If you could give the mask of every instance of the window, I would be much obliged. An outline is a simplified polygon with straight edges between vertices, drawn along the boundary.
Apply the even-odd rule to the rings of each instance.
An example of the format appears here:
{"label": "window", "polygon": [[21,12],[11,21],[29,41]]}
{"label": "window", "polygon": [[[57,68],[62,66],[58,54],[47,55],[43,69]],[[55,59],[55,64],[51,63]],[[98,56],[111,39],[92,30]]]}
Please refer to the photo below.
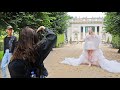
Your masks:
{"label": "window", "polygon": [[99,26],[97,26],[97,32],[99,32]]}
{"label": "window", "polygon": [[97,26],[97,33],[99,36],[99,26]]}
{"label": "window", "polygon": [[81,32],[83,32],[83,27],[81,25]]}

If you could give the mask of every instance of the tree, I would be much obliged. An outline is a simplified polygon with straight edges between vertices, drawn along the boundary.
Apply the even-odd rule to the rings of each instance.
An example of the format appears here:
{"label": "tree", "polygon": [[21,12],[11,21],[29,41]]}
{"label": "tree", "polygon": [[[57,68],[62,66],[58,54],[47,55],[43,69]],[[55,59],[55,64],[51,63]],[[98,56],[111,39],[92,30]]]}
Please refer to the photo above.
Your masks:
{"label": "tree", "polygon": [[117,13],[119,12],[108,12],[107,11],[106,16],[104,20],[105,27],[106,31],[114,35],[117,35],[115,34],[120,35],[120,14]]}
{"label": "tree", "polygon": [[65,31],[68,27],[68,21],[71,17],[67,15],[67,12],[50,12],[51,14],[49,15],[56,18],[52,21],[54,23],[51,24],[51,28],[54,29],[54,32],[60,34],[64,33]]}
{"label": "tree", "polygon": [[[120,42],[120,41],[119,41],[120,39],[120,12],[109,12],[105,13],[106,15],[104,21],[105,28],[106,32],[108,32],[114,36],[112,37],[119,37],[119,39],[117,41],[117,42]],[[120,43],[118,47],[119,48],[118,53],[120,53]]]}
{"label": "tree", "polygon": [[5,30],[6,26],[11,25],[13,26],[16,31],[17,31],[24,27],[25,26],[29,26],[33,28],[37,28],[42,25],[50,27],[49,26],[52,24],[50,21],[55,18],[53,17],[49,17],[49,13],[47,12],[0,12],[0,19],[1,17],[0,24],[0,28],[4,28]]}
{"label": "tree", "polygon": [[25,26],[29,26],[33,28],[37,28],[42,25],[44,25],[46,27],[52,28],[57,31],[55,32],[57,33],[63,33],[66,29],[68,25],[67,24],[68,19],[70,18],[67,14],[67,12],[0,12],[0,19],[1,17],[0,24],[0,28],[4,29],[7,27],[5,26],[12,25],[15,30],[16,31],[17,31],[24,27]]}

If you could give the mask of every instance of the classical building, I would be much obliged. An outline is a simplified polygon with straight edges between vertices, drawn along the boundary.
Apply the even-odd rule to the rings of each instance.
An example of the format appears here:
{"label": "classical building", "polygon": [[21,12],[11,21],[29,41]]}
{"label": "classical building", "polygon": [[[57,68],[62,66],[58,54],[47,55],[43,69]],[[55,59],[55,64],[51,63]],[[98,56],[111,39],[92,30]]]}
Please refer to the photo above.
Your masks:
{"label": "classical building", "polygon": [[76,18],[78,17],[71,19],[69,22],[69,28],[68,28],[66,33],[67,37],[66,35],[68,42],[73,41],[83,41],[83,40],[85,37],[88,31],[88,28],[91,27],[92,27],[96,35],[97,33],[101,38],[103,41],[107,41],[107,38],[111,37],[110,34],[105,33],[104,28],[103,22],[104,18],[98,17],[100,18]]}

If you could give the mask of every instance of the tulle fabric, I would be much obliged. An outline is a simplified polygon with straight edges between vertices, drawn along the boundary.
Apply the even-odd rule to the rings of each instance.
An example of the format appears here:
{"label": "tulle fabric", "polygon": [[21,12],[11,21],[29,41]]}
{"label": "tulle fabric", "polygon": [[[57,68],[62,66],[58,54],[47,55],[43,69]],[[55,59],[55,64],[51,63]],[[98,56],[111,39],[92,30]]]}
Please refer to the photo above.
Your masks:
{"label": "tulle fabric", "polygon": [[[120,73],[120,63],[115,60],[107,60],[104,56],[102,51],[99,47],[100,41],[100,37],[98,36],[94,36],[96,37],[92,38],[92,40],[94,43],[94,45],[92,46],[94,49],[93,55],[93,59],[92,59],[94,64],[94,62],[97,62],[101,68],[109,72],[116,73]],[[83,46],[83,51],[79,57],[77,58],[72,57],[74,58],[66,58],[61,62],[60,63],[66,64],[74,66],[77,66],[83,63],[87,63],[88,62],[87,58],[88,60],[88,55],[87,51],[88,47],[85,47],[88,45],[85,45],[87,41],[88,40],[89,42],[88,38],[86,36],[85,41],[85,42]]]}

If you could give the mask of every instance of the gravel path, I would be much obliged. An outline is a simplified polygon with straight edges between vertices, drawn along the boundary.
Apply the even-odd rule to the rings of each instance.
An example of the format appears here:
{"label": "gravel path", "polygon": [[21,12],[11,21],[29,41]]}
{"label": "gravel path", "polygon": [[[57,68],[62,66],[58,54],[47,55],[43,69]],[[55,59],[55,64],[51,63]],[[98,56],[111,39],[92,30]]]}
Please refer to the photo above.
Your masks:
{"label": "gravel path", "polygon": [[[53,50],[46,59],[44,63],[45,63],[45,65],[49,72],[49,74],[48,78],[120,78],[120,72],[119,74],[111,73],[108,72],[100,68],[95,66],[89,67],[86,65],[82,65],[75,67],[77,66],[71,66],[63,64],[58,63],[61,62],[66,57],[77,57],[75,58],[79,57],[82,51],[82,45],[80,42],[79,44],[65,45],[65,46],[61,48],[57,48],[53,49]],[[117,53],[118,49],[114,49],[109,47],[106,45],[102,45],[101,47],[103,51],[105,57],[110,60],[118,60],[120,63],[120,54]]]}
{"label": "gravel path", "polygon": [[[47,69],[49,73],[49,76],[46,78],[120,78],[120,73],[118,74],[110,73],[100,68],[95,66],[89,67],[86,65],[75,66],[71,66],[63,64],[58,63],[61,62],[66,57],[77,57],[75,58],[79,57],[82,51],[82,44],[80,43],[78,44],[71,44],[70,46],[70,44],[63,46],[65,47],[59,48],[54,48],[48,56],[44,62],[45,66]],[[102,45],[101,47],[103,51],[105,57],[110,60],[118,60],[120,63],[120,54],[117,53],[118,49],[114,49],[109,47],[106,45]],[[0,71],[0,78],[1,76],[1,69]]]}

